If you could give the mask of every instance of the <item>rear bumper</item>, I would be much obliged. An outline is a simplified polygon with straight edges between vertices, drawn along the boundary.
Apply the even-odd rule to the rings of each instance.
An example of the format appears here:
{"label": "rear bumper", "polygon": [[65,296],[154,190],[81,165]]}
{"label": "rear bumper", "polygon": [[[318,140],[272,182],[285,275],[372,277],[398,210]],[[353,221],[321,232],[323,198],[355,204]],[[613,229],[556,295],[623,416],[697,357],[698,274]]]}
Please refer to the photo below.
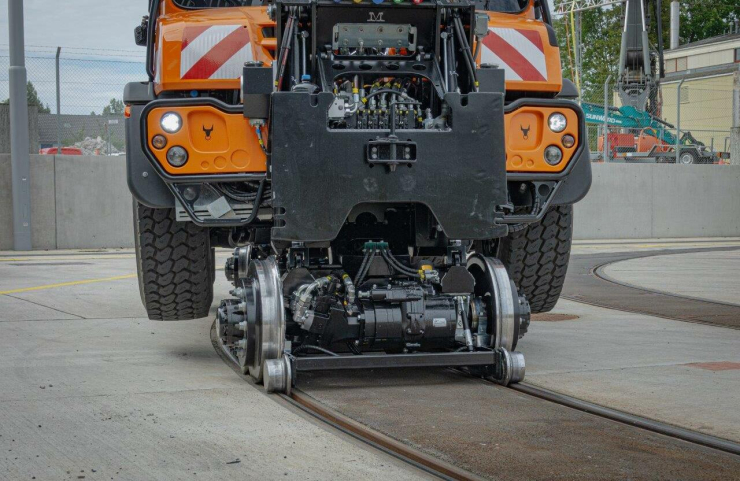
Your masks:
{"label": "rear bumper", "polygon": [[[287,145],[273,150],[272,175],[267,178],[274,183],[276,204],[295,227],[286,230],[280,221],[275,232],[280,239],[300,240],[305,237],[315,240],[331,239],[341,226],[348,211],[358,202],[419,202],[430,206],[451,238],[491,238],[506,234],[505,224],[534,222],[541,218],[549,206],[575,203],[586,195],[591,185],[591,167],[583,113],[575,102],[558,99],[521,99],[506,106],[504,110],[508,114],[523,106],[561,107],[576,110],[579,121],[578,144],[566,168],[559,173],[507,172],[504,163],[489,160],[505,158],[503,127],[488,121],[474,121],[477,115],[491,119],[477,110],[499,108],[477,100],[458,108],[458,118],[468,116],[468,126],[451,132],[407,131],[398,132],[403,141],[415,141],[418,147],[419,164],[412,167],[398,166],[398,176],[379,165],[370,169],[366,159],[366,143],[386,135],[377,131],[327,131],[322,108],[297,98],[302,94],[280,93],[281,100],[273,101],[274,132],[283,132],[274,139],[273,146]],[[154,208],[171,208],[176,206],[177,184],[197,184],[236,180],[256,180],[255,174],[173,176],[164,171],[147,146],[145,117],[154,108],[163,106],[210,105],[229,114],[242,115],[241,106],[228,106],[211,98],[156,100],[146,95],[128,99],[131,115],[126,120],[127,179],[132,196],[141,203]],[[537,211],[525,216],[505,215],[496,208],[506,203],[506,184],[523,181],[547,185],[549,193],[542,199]],[[201,225],[216,226],[226,224],[193,219]],[[357,184],[347,183],[348,175]],[[419,177],[417,172],[422,169],[426,172]],[[462,158],[474,160],[462,162]]]}

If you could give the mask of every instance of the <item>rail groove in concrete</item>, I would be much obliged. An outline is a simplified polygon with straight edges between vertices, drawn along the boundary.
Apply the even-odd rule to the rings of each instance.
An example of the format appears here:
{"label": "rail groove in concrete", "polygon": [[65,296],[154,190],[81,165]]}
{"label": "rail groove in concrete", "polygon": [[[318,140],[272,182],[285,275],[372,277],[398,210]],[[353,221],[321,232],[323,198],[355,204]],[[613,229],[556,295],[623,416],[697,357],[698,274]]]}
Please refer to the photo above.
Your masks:
{"label": "rail groove in concrete", "polygon": [[599,271],[609,264],[632,259],[663,255],[674,255],[698,252],[727,251],[740,249],[740,247],[706,248],[655,250],[647,252],[630,252],[579,254],[572,255],[562,295],[566,299],[612,309],[689,322],[694,322],[730,328],[740,329],[740,306],[661,292],[621,283],[604,275]]}

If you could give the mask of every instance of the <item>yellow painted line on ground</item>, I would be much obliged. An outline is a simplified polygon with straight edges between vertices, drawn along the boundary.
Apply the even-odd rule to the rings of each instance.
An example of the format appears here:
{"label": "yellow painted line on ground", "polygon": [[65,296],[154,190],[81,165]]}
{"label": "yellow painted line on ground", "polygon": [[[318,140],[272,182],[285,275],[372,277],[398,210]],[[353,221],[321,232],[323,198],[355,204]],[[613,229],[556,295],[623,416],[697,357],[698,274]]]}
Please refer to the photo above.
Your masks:
{"label": "yellow painted line on ground", "polygon": [[82,255],[76,256],[54,257],[36,256],[20,258],[0,258],[0,262],[23,262],[34,261],[38,262],[51,261],[73,261],[88,260],[111,259],[125,259],[134,258],[136,255],[128,254],[124,254],[122,255],[96,256],[86,256]]}
{"label": "yellow painted line on ground", "polygon": [[40,290],[62,287],[79,285],[102,282],[126,279],[135,278],[137,274],[130,274],[128,275],[117,276],[104,278],[75,281],[53,284],[31,287],[2,291],[0,291],[0,295],[19,293]]}

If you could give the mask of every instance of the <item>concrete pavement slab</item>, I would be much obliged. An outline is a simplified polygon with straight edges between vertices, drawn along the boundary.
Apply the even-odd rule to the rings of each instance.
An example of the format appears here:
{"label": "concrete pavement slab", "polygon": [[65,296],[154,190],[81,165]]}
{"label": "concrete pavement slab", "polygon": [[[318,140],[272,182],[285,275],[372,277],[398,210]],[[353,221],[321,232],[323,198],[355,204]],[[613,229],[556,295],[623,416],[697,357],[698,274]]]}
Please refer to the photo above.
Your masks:
{"label": "concrete pavement slab", "polygon": [[575,320],[556,322],[533,322],[526,336],[520,341],[518,349],[524,353],[527,363],[526,381],[531,384],[606,406],[724,438],[740,441],[740,413],[737,409],[737,401],[740,397],[740,369],[716,371],[697,368],[691,363],[722,362],[740,362],[740,330],[663,319],[600,308],[561,299],[553,312],[580,316]]}
{"label": "concrete pavement slab", "polygon": [[[424,474],[323,426],[271,395],[239,378],[214,351],[209,335],[212,319],[177,322],[155,322],[140,318],[64,319],[61,315],[43,312],[54,320],[7,319],[0,323],[0,479],[127,479],[138,480],[213,479],[347,479],[348,468],[357,479],[426,479]],[[112,302],[96,310],[103,318],[127,309],[129,314],[141,312],[135,280],[116,284],[122,296],[110,297],[110,281],[83,286],[93,298],[108,297]],[[51,306],[87,301],[83,294],[63,287],[43,290],[44,302]],[[19,303],[34,303],[0,295],[0,313]],[[89,276],[99,275],[94,266],[87,266]],[[132,261],[127,259],[121,268],[131,268]],[[58,266],[53,270],[61,270],[70,266]],[[104,264],[100,271],[112,269]]]}
{"label": "concrete pavement slab", "polygon": [[733,251],[700,252],[677,255],[664,255],[641,259],[622,261],[605,266],[602,271],[610,278],[625,284],[671,294],[713,301],[740,305],[740,250]]}

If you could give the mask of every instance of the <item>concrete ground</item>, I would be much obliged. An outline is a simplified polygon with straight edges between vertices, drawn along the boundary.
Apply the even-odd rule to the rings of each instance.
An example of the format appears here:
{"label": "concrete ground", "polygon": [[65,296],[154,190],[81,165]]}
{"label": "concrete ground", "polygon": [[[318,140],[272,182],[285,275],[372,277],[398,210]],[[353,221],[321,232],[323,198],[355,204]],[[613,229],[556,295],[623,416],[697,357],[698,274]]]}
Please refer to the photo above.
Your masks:
{"label": "concrete ground", "polygon": [[[135,260],[131,250],[15,253],[0,251],[0,479],[178,479],[282,478],[343,479],[350,475],[359,479],[412,479],[423,475],[319,424],[286,404],[241,380],[216,354],[208,338],[212,319],[175,323],[157,323],[144,318],[135,277]],[[563,300],[554,312],[580,316],[575,320],[555,322],[535,321],[520,346],[527,359],[527,382],[604,405],[740,441],[740,413],[736,412],[740,389],[740,330],[674,321],[604,309]],[[696,240],[684,241],[577,242],[573,253],[740,245],[737,239]],[[634,267],[620,266],[620,275],[634,277],[635,282],[647,282],[653,271],[642,269],[645,258]],[[228,283],[218,275],[215,298],[227,297]]]}
{"label": "concrete ground", "polygon": [[[183,322],[155,322],[144,319],[136,281],[134,255],[130,252],[0,254],[0,480],[112,479],[157,480],[204,479],[346,479],[349,465],[353,476],[359,479],[425,479],[423,474],[352,439],[327,428],[273,396],[239,378],[214,351],[209,334],[212,318]],[[219,296],[227,296],[227,282],[219,280],[217,291]]]}
{"label": "concrete ground", "polygon": [[701,252],[679,255],[665,255],[619,262],[607,266],[602,270],[607,276],[621,283],[666,293],[732,304],[740,306],[740,249],[735,251]]}
{"label": "concrete ground", "polygon": [[[588,401],[740,442],[740,413],[737,409],[737,400],[740,396],[740,330],[664,319],[612,310],[561,299],[553,313],[575,315],[578,319],[555,322],[535,321],[517,348],[525,354],[527,365],[526,382]],[[607,274],[630,284],[677,294],[728,302],[738,302],[740,279],[740,251],[727,251],[666,255],[618,262],[604,267]],[[582,253],[725,247],[740,246],[740,239],[713,239],[680,241],[668,240],[617,242],[577,242],[573,249],[575,256]]]}

